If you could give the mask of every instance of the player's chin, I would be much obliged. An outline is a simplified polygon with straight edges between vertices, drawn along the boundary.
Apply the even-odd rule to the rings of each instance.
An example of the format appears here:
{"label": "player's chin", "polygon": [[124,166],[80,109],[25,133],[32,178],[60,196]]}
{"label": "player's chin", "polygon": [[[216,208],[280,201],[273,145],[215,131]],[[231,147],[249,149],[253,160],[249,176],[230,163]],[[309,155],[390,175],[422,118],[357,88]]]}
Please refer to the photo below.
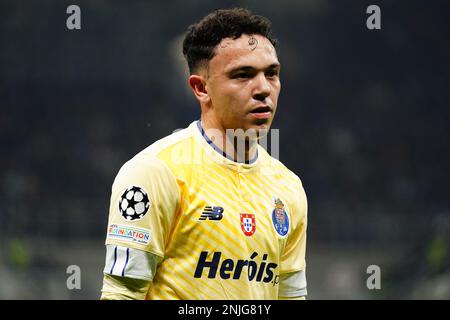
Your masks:
{"label": "player's chin", "polygon": [[259,136],[263,136],[266,135],[270,128],[272,121],[272,119],[256,119],[252,120],[248,127],[248,129],[253,130],[257,132]]}
{"label": "player's chin", "polygon": [[272,118],[263,118],[261,119],[252,119],[251,123],[251,127],[255,129],[262,130],[264,129],[267,130],[269,129],[272,121]]}

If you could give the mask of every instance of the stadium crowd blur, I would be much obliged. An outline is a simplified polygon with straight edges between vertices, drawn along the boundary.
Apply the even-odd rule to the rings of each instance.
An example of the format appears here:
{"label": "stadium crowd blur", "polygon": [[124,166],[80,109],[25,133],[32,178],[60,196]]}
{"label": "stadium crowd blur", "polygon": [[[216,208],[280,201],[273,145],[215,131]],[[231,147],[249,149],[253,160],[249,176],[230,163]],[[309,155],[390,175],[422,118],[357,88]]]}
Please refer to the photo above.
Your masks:
{"label": "stadium crowd blur", "polygon": [[[280,47],[282,86],[278,112],[273,127],[280,129],[280,160],[301,177],[309,199],[309,213],[307,269],[310,298],[365,299],[450,298],[450,213],[448,179],[449,175],[449,83],[450,29],[448,19],[449,3],[444,1],[381,3],[382,30],[366,29],[368,3],[351,1],[188,1],[159,2],[135,1],[77,1],[82,13],[82,30],[70,31],[65,27],[67,2],[45,0],[34,4],[24,1],[3,1],[0,5],[0,140],[1,149],[0,166],[0,299],[98,298],[104,259],[104,242],[111,184],[121,164],[154,141],[199,118],[199,107],[187,88],[186,75],[180,44],[185,28],[211,10],[222,7],[244,6],[271,19]],[[81,290],[68,291],[66,287],[66,267],[71,264],[80,265],[83,277]],[[366,287],[366,267],[379,264],[382,274],[382,289],[369,291]]]}

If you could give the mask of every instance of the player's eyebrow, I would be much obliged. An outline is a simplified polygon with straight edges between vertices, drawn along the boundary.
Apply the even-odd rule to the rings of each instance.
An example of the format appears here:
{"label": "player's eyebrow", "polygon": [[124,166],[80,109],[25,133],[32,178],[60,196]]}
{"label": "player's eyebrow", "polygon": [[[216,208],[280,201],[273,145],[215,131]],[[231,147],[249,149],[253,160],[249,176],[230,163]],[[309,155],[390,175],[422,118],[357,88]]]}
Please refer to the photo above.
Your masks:
{"label": "player's eyebrow", "polygon": [[[238,66],[233,68],[226,73],[230,75],[231,75],[235,74],[239,72],[254,72],[260,70],[252,66],[247,66],[243,65],[245,66]],[[270,70],[280,70],[281,66],[280,63],[274,63],[262,69],[260,69],[265,71]]]}

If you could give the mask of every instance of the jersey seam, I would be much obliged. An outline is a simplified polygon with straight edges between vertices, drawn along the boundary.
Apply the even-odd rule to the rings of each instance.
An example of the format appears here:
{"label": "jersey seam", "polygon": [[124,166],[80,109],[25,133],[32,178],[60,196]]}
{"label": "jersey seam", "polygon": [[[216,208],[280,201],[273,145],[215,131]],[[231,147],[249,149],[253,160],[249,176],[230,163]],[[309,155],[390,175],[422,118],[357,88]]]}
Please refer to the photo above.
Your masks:
{"label": "jersey seam", "polygon": [[121,241],[118,241],[110,243],[106,242],[105,241],[105,245],[120,245],[126,248],[132,248],[132,249],[144,251],[159,257],[163,259],[164,258],[164,254],[156,251],[157,250],[151,250],[144,248],[136,248],[132,246],[129,246],[129,243],[126,243]]}
{"label": "jersey seam", "polygon": [[[177,182],[178,180],[175,175],[167,164],[162,160],[158,157],[159,153],[155,157],[168,171],[172,177],[177,188],[179,197],[178,196],[179,200],[181,200],[181,196],[180,198],[181,192],[179,186]],[[179,203],[180,205],[180,202]]]}
{"label": "jersey seam", "polygon": [[[172,238],[172,233],[174,225],[174,222],[178,215],[181,210],[182,202],[182,194],[178,183],[177,182],[178,180],[176,176],[172,171],[170,167],[162,160],[156,156],[156,159],[160,162],[161,162],[163,166],[167,169],[174,180],[174,182],[176,185],[178,192],[178,204],[173,218],[174,218],[171,224],[169,236],[167,240],[167,243],[163,244],[166,246],[169,243]],[[164,258],[164,254],[160,257]]]}

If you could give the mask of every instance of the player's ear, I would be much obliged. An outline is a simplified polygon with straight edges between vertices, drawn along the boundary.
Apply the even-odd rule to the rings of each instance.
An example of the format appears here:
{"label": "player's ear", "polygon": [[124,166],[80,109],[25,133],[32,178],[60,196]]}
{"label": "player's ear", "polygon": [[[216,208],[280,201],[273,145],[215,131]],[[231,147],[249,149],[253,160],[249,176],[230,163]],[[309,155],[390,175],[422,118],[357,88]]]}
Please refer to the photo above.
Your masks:
{"label": "player's ear", "polygon": [[201,75],[195,74],[190,75],[190,76],[188,80],[189,85],[197,99],[202,103],[208,103],[210,100],[210,98],[207,90],[205,78]]}

